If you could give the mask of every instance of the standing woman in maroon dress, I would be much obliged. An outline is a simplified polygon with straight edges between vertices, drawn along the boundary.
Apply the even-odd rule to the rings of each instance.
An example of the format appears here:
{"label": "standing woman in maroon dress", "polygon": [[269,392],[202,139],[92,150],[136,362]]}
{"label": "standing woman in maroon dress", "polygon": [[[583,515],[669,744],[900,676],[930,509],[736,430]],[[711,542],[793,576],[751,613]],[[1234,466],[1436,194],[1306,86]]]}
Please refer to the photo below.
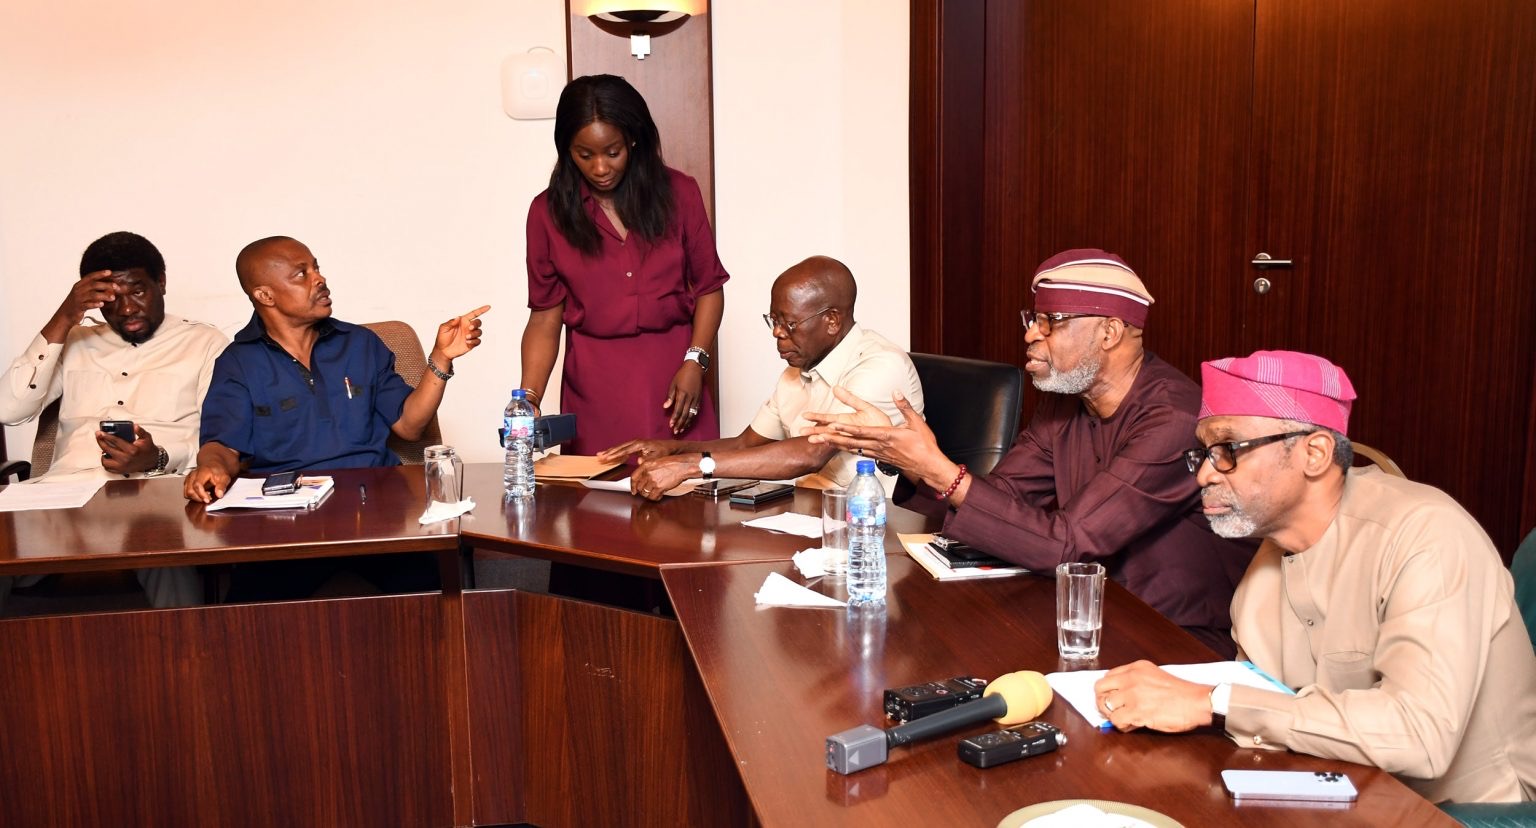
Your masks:
{"label": "standing woman in maroon dress", "polygon": [[536,404],[541,402],[558,352],[561,328],[565,330],[566,350],[562,380],[561,411],[576,414],[578,437],[563,450],[588,455],[634,438],[704,440],[719,438],[715,404],[705,376],[723,310],[723,283],[729,278],[720,262],[697,181],[663,164],[658,130],[642,97],[626,80],[608,74],[573,79],[563,90],[557,107],[554,135],[558,158],[548,189],[533,199],[527,222],[527,264],[531,315],[522,337],[522,384]]}

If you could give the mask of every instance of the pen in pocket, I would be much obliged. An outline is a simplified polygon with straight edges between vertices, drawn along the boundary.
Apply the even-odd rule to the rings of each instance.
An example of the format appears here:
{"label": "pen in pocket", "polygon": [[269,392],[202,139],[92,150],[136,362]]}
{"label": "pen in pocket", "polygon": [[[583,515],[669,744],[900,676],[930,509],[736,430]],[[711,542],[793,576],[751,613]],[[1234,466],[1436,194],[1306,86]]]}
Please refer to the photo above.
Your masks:
{"label": "pen in pocket", "polygon": [[348,399],[353,399],[354,395],[353,387],[349,377],[344,377],[344,382],[346,393]]}

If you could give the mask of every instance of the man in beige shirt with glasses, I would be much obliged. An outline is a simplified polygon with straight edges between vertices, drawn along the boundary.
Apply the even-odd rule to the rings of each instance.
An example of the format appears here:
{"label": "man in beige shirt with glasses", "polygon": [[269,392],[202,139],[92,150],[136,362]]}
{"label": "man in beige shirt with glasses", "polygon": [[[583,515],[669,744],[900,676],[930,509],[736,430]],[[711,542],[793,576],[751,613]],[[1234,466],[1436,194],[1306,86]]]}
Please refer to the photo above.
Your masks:
{"label": "man in beige shirt with glasses", "polygon": [[1204,363],[1203,411],[1196,431],[1204,446],[1186,455],[1203,488],[1204,511],[1218,535],[1266,538],[1232,600],[1233,632],[1240,654],[1296,692],[1291,694],[1239,686],[1210,686],[1181,681],[1145,661],[1112,669],[1095,687],[1099,708],[1118,728],[1184,731],[1224,718],[1225,731],[1239,744],[1261,749],[1280,749],[1381,767],[1433,802],[1515,802],[1536,799],[1536,653],[1513,600],[1513,581],[1488,537],[1466,511],[1441,491],[1369,468],[1354,469],[1346,425],[1354,391],[1343,371],[1320,357],[1290,352],[1259,352],[1249,357]]}

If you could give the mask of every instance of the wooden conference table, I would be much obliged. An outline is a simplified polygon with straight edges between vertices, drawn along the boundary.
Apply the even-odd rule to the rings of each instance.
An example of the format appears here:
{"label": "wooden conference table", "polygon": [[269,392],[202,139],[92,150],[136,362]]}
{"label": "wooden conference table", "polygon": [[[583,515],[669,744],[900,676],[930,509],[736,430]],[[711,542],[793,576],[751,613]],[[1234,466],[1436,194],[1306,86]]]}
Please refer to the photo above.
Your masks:
{"label": "wooden conference table", "polygon": [[[481,504],[472,516],[427,527],[416,524],[424,493],[419,467],[336,471],[337,491],[311,512],[211,515],[180,498],[180,479],[112,482],[78,511],[0,513],[0,575],[247,562],[317,556],[433,551],[442,561],[444,592],[0,620],[0,825],[192,825],[747,824],[882,824],[945,821],[983,826],[1032,801],[1078,796],[1134,801],[1196,824],[1294,824],[1319,816],[1344,823],[1451,824],[1433,807],[1378,770],[1300,757],[1238,750],[1219,735],[1097,734],[1058,701],[1045,715],[1073,739],[1060,752],[982,772],[957,762],[951,737],[897,752],[888,765],[845,778],[823,769],[822,738],[862,722],[877,723],[881,687],[961,674],[991,675],[1019,668],[1052,669],[1049,582],[1031,577],[972,584],[939,584],[892,556],[892,601],[881,625],[850,631],[840,611],[755,609],[750,593],[809,541],[740,527],[740,520],[786,510],[817,512],[814,491],[752,512],[690,497],[655,504],[574,486],[542,485],[533,507],[501,504],[499,466],[467,466],[466,493]],[[663,580],[676,608],[677,620],[544,594],[463,588],[459,563],[470,549],[525,555]],[[1361,801],[1342,811],[1235,809],[1219,790],[1219,768],[1256,767],[1347,768]],[[1105,663],[1144,656],[1163,661],[1208,659],[1198,644],[1116,587],[1106,612]],[[919,531],[921,517],[893,509],[893,530]]]}

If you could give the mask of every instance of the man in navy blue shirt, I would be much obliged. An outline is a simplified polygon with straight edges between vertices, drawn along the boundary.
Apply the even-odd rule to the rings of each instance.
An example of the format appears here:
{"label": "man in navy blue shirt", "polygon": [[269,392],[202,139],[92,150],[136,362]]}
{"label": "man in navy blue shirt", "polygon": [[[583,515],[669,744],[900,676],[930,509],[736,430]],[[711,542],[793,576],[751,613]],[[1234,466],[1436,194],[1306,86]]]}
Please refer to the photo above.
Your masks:
{"label": "man in navy blue shirt", "polygon": [[[440,405],[455,360],[479,345],[482,307],[440,324],[425,372],[414,391],[395,371],[393,354],[372,330],[331,319],[331,293],[310,249],[290,237],[272,237],[248,244],[236,259],[239,282],[254,306],[253,318],[216,360],[201,414],[201,440],[196,469],[188,474],[184,489],[186,498],[206,503],[222,496],[244,465],[251,474],[397,465],[400,460],[385,446],[391,431],[407,440],[418,439]],[[345,564],[388,593],[437,589],[437,566],[430,555],[384,555],[241,564],[232,575],[228,601],[296,599],[308,596]]]}
{"label": "man in navy blue shirt", "polygon": [[422,379],[414,390],[395,372],[392,352],[371,330],[332,319],[331,294],[314,256],[306,246],[289,237],[272,237],[253,242],[241,251],[235,265],[242,288],[256,309],[252,319],[217,360],[202,410],[201,441],[196,470],[186,477],[185,497],[207,503],[221,496],[243,465],[256,476],[282,471],[397,465],[399,461],[385,445],[391,431],[407,440],[417,439],[440,405],[453,360],[479,345],[482,307],[441,324]]}

